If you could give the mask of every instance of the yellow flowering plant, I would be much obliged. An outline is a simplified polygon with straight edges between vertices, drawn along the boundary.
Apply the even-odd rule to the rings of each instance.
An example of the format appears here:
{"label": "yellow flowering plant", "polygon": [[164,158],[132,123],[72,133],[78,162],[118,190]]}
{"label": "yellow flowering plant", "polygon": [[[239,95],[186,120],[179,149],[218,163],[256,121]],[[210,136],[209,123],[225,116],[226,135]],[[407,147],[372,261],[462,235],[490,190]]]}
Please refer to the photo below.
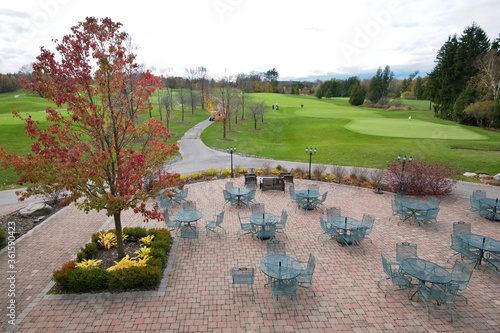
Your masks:
{"label": "yellow flowering plant", "polygon": [[101,264],[102,260],[88,259],[90,260],[84,259],[82,260],[84,261],[75,264],[75,268],[89,268],[89,269],[93,268],[97,268]]}

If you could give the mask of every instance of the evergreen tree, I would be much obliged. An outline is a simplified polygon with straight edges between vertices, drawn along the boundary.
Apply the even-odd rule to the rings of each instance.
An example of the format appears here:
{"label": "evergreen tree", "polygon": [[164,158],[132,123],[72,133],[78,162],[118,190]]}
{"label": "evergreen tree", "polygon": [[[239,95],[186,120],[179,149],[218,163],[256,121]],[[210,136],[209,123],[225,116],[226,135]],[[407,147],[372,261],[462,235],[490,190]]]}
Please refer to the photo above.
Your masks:
{"label": "evergreen tree", "polygon": [[459,96],[466,87],[471,77],[477,75],[477,69],[473,65],[478,56],[485,54],[490,47],[490,43],[484,31],[474,23],[471,27],[466,28],[458,40],[456,35],[450,36],[438,52],[437,59],[437,64],[429,76],[429,87],[432,100],[434,104],[435,112],[436,116],[445,119],[460,121],[467,118],[463,113],[463,108],[454,108],[455,102]]}
{"label": "evergreen tree", "polygon": [[389,89],[389,86],[394,76],[393,72],[391,71],[388,65],[383,70],[379,67],[375,76],[371,79],[366,98],[375,103],[376,103],[384,97],[386,97]]}
{"label": "evergreen tree", "polygon": [[350,104],[356,106],[361,105],[364,103],[365,97],[365,93],[362,89],[359,83],[358,84],[354,84],[351,89],[349,101]]}

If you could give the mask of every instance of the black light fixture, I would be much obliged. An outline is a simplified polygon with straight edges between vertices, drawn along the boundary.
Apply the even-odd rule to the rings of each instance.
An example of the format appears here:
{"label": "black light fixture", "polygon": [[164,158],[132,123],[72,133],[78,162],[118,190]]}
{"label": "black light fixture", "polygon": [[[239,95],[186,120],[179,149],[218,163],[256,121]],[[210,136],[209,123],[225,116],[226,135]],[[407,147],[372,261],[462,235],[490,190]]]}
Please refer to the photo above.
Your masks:
{"label": "black light fixture", "polygon": [[406,155],[404,155],[402,159],[400,153],[397,158],[398,162],[402,162],[401,174],[400,179],[400,189],[402,193],[404,193],[403,182],[403,177],[405,166],[407,161],[410,162],[414,161],[413,160],[412,156],[409,156],[408,160]]}
{"label": "black light fixture", "polygon": [[231,178],[234,178],[233,167],[233,152],[236,152],[236,147],[227,147],[226,151],[231,154]]}
{"label": "black light fixture", "polygon": [[311,180],[311,169],[312,155],[315,154],[316,154],[317,150],[316,148],[306,148],[305,150],[306,154],[308,154],[310,158],[309,163],[309,172],[308,179]]}

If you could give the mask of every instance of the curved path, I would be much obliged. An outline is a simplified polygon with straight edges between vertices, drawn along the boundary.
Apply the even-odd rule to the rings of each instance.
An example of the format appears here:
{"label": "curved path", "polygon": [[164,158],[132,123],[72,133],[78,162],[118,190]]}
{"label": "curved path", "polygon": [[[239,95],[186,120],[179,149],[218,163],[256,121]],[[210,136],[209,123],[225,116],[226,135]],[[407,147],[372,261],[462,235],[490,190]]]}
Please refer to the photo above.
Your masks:
{"label": "curved path", "polygon": [[[209,126],[214,123],[206,119],[188,130],[180,140],[180,153],[183,160],[171,164],[167,166],[168,171],[187,174],[204,171],[211,168],[222,169],[230,169],[230,154],[212,149],[203,144],[200,138],[201,133]],[[304,169],[308,169],[308,163],[294,162],[251,157],[243,156],[236,152],[233,156],[233,163],[234,167],[238,166],[248,168],[261,168],[265,166],[274,167],[280,165],[289,169],[299,167]]]}

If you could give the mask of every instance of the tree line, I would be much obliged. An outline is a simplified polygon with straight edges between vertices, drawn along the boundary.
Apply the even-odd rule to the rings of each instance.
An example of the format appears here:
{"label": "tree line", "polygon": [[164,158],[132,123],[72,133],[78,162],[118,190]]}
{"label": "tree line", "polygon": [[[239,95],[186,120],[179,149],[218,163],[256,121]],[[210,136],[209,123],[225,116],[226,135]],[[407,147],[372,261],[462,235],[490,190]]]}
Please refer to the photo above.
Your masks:
{"label": "tree line", "polygon": [[341,97],[350,97],[350,103],[353,105],[362,105],[367,99],[370,103],[379,104],[387,104],[387,98],[393,98],[416,99],[420,100],[429,98],[428,84],[429,76],[422,77],[418,75],[418,71],[411,73],[408,77],[401,80],[394,78],[394,74],[388,65],[383,70],[380,66],[375,75],[370,79],[366,79],[360,80],[356,75],[344,80],[333,78],[330,80],[319,83],[315,89],[315,96],[320,99],[322,98]]}
{"label": "tree line", "polygon": [[467,27],[458,38],[456,34],[449,37],[437,54],[435,67],[428,75],[421,77],[417,71],[402,80],[396,80],[393,73],[388,65],[383,69],[379,67],[376,74],[370,79],[360,80],[356,77],[352,77],[346,80],[333,79],[323,82],[317,87],[315,97],[320,98],[327,97],[349,97],[351,105],[373,104],[386,105],[389,98],[422,99],[430,99],[433,105],[435,116],[442,119],[455,121],[462,124],[491,128],[500,128],[500,101],[498,97],[500,90],[500,37],[490,40],[483,30],[473,22],[472,26]]}
{"label": "tree line", "polygon": [[438,52],[434,69],[429,75],[429,87],[431,94],[431,98],[435,106],[435,115],[440,118],[454,121],[464,124],[500,128],[500,107],[498,99],[498,92],[500,88],[500,55],[499,51],[500,38],[490,40],[484,31],[474,23],[465,29],[459,37],[456,35],[450,36]]}

